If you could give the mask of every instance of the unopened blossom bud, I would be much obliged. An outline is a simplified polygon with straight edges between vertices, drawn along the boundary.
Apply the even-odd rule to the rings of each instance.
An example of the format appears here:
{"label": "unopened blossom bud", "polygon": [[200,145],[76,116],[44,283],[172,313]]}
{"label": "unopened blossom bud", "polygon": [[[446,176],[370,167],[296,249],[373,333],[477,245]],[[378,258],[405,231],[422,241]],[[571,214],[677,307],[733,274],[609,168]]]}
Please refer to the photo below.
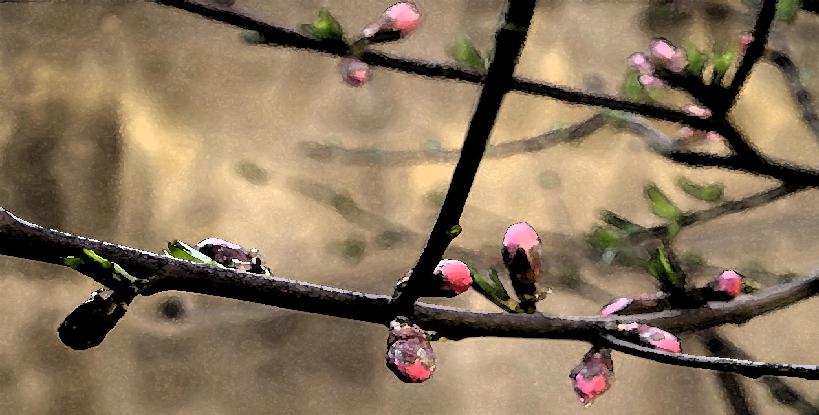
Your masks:
{"label": "unopened blossom bud", "polygon": [[399,2],[388,8],[379,20],[367,26],[362,32],[363,38],[371,38],[381,33],[390,32],[398,32],[401,38],[407,37],[416,30],[420,22],[420,14],[417,8],[413,2]]}
{"label": "unopened blossom bud", "polygon": [[744,53],[748,46],[753,42],[754,38],[752,33],[748,32],[743,32],[740,36],[738,40],[741,52],[743,52]]}
{"label": "unopened blossom bud", "polygon": [[[695,129],[688,127],[683,127],[678,132],[678,136],[685,138],[692,137],[702,139],[706,139],[710,141],[718,141],[722,139],[721,135],[714,131],[707,131]],[[706,107],[697,105],[687,105],[684,109],[685,112],[696,117],[704,119],[711,117],[712,113],[710,109]]]}
{"label": "unopened blossom bud", "polygon": [[613,300],[606,305],[602,308],[599,314],[604,317],[616,314],[623,310],[635,301],[631,298],[622,298],[617,298]]}
{"label": "unopened blossom bud", "polygon": [[639,83],[645,87],[660,87],[665,85],[665,82],[659,78],[655,76],[646,74],[641,74],[638,78]]}
{"label": "unopened blossom bud", "polygon": [[687,113],[697,117],[705,119],[710,117],[713,113],[706,107],[695,105],[687,105],[684,109]]}
{"label": "unopened blossom bud", "polygon": [[466,264],[458,260],[446,259],[442,259],[434,270],[434,275],[440,279],[441,283],[440,287],[445,296],[453,297],[467,291],[471,285],[473,281],[470,270]]}
{"label": "unopened blossom bud", "polygon": [[716,277],[708,284],[708,288],[719,297],[719,299],[727,300],[732,299],[738,296],[742,293],[742,282],[743,276],[740,274],[732,270],[726,270]]}
{"label": "unopened blossom bud", "polygon": [[611,350],[603,348],[599,349],[592,348],[583,358],[580,364],[573,369],[570,374],[574,389],[578,396],[580,403],[588,406],[596,398],[608,390],[614,379],[613,363],[611,357]]}
{"label": "unopened blossom bud", "polygon": [[254,248],[248,251],[238,244],[218,238],[209,238],[199,242],[196,247],[199,251],[225,267],[237,269],[243,271],[262,274],[266,273],[266,267],[258,254],[258,250]]}
{"label": "unopened blossom bud", "polygon": [[435,356],[429,341],[423,330],[416,325],[403,321],[395,320],[390,323],[390,329],[387,341],[386,366],[402,381],[408,383],[422,383],[431,377],[435,369]]}
{"label": "unopened blossom bud", "polygon": [[348,58],[342,58],[340,64],[340,69],[343,81],[350,86],[357,87],[364,85],[369,81],[371,74],[369,65],[357,59],[346,57]]}
{"label": "unopened blossom bud", "polygon": [[688,62],[685,50],[681,48],[677,48],[665,39],[659,38],[653,40],[650,44],[650,53],[652,57],[656,62],[672,72],[678,73],[685,69],[688,63]]}
{"label": "unopened blossom bud", "polygon": [[631,66],[642,74],[646,75],[650,75],[654,73],[654,66],[650,62],[648,58],[645,54],[640,52],[636,52],[629,56],[628,62]]}
{"label": "unopened blossom bud", "polygon": [[642,342],[655,348],[675,353],[681,353],[681,347],[679,339],[670,333],[655,327],[639,323],[618,324],[618,330],[625,332],[638,338]]}
{"label": "unopened blossom bud", "polygon": [[101,288],[91,293],[88,299],[69,314],[57,329],[60,340],[67,346],[75,350],[83,350],[97,346],[103,341],[106,336],[116,325],[126,312],[129,305],[134,297],[134,293],[116,291],[106,288]]}
{"label": "unopened blossom bud", "polygon": [[502,254],[503,261],[509,272],[510,278],[516,293],[524,306],[534,304],[538,293],[536,285],[541,276],[541,241],[535,230],[527,222],[522,222],[511,225],[504,234]]}

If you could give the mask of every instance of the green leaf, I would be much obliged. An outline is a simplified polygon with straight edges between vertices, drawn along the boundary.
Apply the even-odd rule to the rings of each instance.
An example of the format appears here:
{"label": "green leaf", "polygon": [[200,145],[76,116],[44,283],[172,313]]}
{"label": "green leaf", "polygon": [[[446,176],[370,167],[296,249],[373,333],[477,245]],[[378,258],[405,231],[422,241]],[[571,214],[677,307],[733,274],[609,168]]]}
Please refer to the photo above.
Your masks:
{"label": "green leaf", "polygon": [[629,234],[640,231],[645,229],[643,226],[636,224],[621,217],[613,212],[606,210],[602,210],[600,213],[600,217],[602,221],[621,230],[627,234]]}
{"label": "green leaf", "polygon": [[479,51],[474,45],[469,37],[459,32],[451,43],[447,47],[446,51],[447,55],[457,62],[480,71],[486,71],[486,62]]}
{"label": "green leaf", "polygon": [[106,259],[98,255],[93,251],[84,247],[83,251],[86,255],[94,261],[101,265],[103,269],[108,269],[113,267],[112,263]]}
{"label": "green leaf", "polygon": [[683,212],[653,183],[648,183],[644,189],[644,194],[649,202],[649,206],[653,213],[658,216],[669,220],[673,222],[677,221]]}
{"label": "green leaf", "polygon": [[76,269],[80,266],[84,265],[86,263],[82,259],[74,256],[69,256],[65,258],[64,257],[63,264],[70,267],[74,269]]}
{"label": "green leaf", "polygon": [[460,225],[456,224],[446,231],[447,236],[451,237],[449,238],[454,238],[458,236],[462,232],[462,228]]}
{"label": "green leaf", "polygon": [[180,240],[175,240],[168,243],[167,253],[171,256],[175,258],[191,262],[200,263],[221,267],[223,266],[193,247]]}
{"label": "green leaf", "polygon": [[610,227],[596,226],[586,237],[587,242],[590,246],[604,252],[607,249],[615,249],[624,245],[624,237],[617,230]]}
{"label": "green leaf", "polygon": [[341,25],[326,7],[322,7],[318,13],[318,17],[310,24],[302,25],[302,29],[313,36],[319,39],[338,40],[343,40],[343,31]]}
{"label": "green leaf", "polygon": [[737,59],[737,51],[729,50],[719,53],[715,53],[712,58],[713,68],[713,77],[714,81],[711,83],[719,83],[725,75],[730,67]]}
{"label": "green leaf", "polygon": [[778,0],[776,7],[776,17],[781,20],[788,22],[793,22],[795,19],[802,6],[802,0]]}
{"label": "green leaf", "polygon": [[652,255],[648,263],[648,270],[660,283],[665,291],[669,291],[675,289],[683,289],[685,285],[685,278],[681,271],[674,269],[664,246],[660,245]]}
{"label": "green leaf", "polygon": [[490,268],[490,274],[491,282],[482,277],[474,268],[468,265],[473,279],[473,283],[472,287],[483,296],[503,310],[512,313],[523,313],[524,311],[520,306],[518,302],[510,298],[508,293],[498,277],[496,270]]}
{"label": "green leaf", "polygon": [[687,72],[699,78],[701,78],[706,64],[708,60],[707,55],[696,48],[691,44],[686,50],[687,52],[688,64],[686,68]]}
{"label": "green leaf", "polygon": [[676,182],[679,188],[689,195],[697,199],[709,202],[715,202],[721,200],[724,190],[724,185],[720,183],[717,183],[702,185],[695,183],[683,176],[679,176]]}

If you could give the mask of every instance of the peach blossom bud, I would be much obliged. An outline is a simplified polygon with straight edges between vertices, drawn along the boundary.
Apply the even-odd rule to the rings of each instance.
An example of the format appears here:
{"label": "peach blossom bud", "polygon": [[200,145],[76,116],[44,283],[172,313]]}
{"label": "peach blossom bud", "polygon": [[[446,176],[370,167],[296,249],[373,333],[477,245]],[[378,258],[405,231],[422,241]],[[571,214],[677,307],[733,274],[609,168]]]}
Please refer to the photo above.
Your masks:
{"label": "peach blossom bud", "polygon": [[728,300],[739,296],[742,292],[742,282],[743,276],[740,274],[732,270],[726,270],[712,280],[708,286],[715,292],[723,294]]}
{"label": "peach blossom bud", "polygon": [[433,273],[441,279],[441,289],[446,296],[453,297],[467,291],[471,285],[473,281],[470,270],[466,264],[458,260],[444,259],[439,262]]}
{"label": "peach blossom bud", "polygon": [[651,75],[654,71],[654,67],[649,61],[645,54],[640,52],[636,52],[629,56],[628,62],[633,68],[637,70],[642,74]]}
{"label": "peach blossom bud", "polygon": [[740,35],[738,42],[740,47],[741,52],[745,52],[745,51],[749,45],[753,42],[754,38],[752,33],[748,32],[745,32]]}
{"label": "peach blossom bud", "polygon": [[684,109],[687,113],[697,117],[705,119],[711,116],[712,112],[707,108],[702,106],[694,105],[687,105]]}
{"label": "peach blossom bud", "polygon": [[616,298],[603,307],[600,312],[600,316],[608,316],[613,315],[618,313],[633,303],[634,299],[630,298]]}
{"label": "peach blossom bud", "polygon": [[503,261],[507,268],[515,291],[523,304],[533,305],[536,300],[537,290],[535,283],[539,281],[541,274],[541,241],[535,230],[527,222],[520,222],[510,226],[504,235],[502,253]]}
{"label": "peach blossom bud", "polygon": [[401,38],[407,37],[416,30],[420,22],[420,14],[416,6],[413,2],[399,2],[390,7],[386,10],[378,21],[369,25],[362,31],[362,35],[366,38],[372,37],[379,33],[394,31],[399,32]]}
{"label": "peach blossom bud", "polygon": [[431,377],[435,369],[435,355],[424,331],[416,325],[401,321],[395,320],[390,323],[390,329],[387,342],[386,365],[401,381],[408,383],[422,383]]}
{"label": "peach blossom bud", "polygon": [[638,79],[639,83],[645,87],[658,87],[666,85],[662,80],[652,75],[644,74],[640,75]]}
{"label": "peach blossom bud", "polygon": [[613,364],[610,350],[604,348],[598,349],[592,348],[583,358],[580,364],[570,371],[570,377],[575,391],[581,404],[588,406],[595,399],[609,389],[614,378]]}
{"label": "peach blossom bud", "polygon": [[618,324],[618,329],[635,336],[642,342],[647,344],[655,348],[675,353],[681,353],[681,348],[679,340],[672,334],[658,328],[644,324],[637,323]]}
{"label": "peach blossom bud", "polygon": [[665,39],[659,38],[651,41],[650,46],[650,53],[655,60],[667,69],[673,72],[681,72],[687,66],[688,62],[686,53],[684,49],[678,48]]}
{"label": "peach blossom bud", "polygon": [[367,83],[370,78],[370,67],[365,63],[353,58],[342,58],[341,60],[340,67],[342,78],[346,84],[355,87],[361,86]]}

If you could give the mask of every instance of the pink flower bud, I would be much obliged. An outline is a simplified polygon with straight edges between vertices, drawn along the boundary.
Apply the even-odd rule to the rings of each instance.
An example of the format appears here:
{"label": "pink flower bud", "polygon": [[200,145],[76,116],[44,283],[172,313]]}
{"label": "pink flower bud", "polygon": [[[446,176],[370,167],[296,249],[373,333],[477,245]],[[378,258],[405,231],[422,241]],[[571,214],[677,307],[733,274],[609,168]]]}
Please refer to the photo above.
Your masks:
{"label": "pink flower bud", "polygon": [[390,329],[387,341],[386,366],[402,381],[408,383],[422,383],[431,377],[435,369],[435,355],[424,331],[416,325],[405,322],[395,320],[390,323]]}
{"label": "pink flower bud", "polygon": [[509,272],[510,278],[516,293],[524,306],[532,306],[537,299],[537,288],[535,283],[539,281],[541,274],[541,241],[535,230],[528,223],[522,222],[511,225],[507,230],[504,236],[502,254],[503,261]]}
{"label": "pink flower bud", "polygon": [[639,323],[618,324],[618,330],[637,336],[640,341],[653,347],[659,349],[675,353],[681,353],[681,346],[679,340],[673,335],[665,331],[655,327]]}
{"label": "pink flower bud", "polygon": [[441,288],[447,295],[453,297],[468,290],[473,281],[470,270],[465,263],[457,260],[444,259],[439,262],[433,273],[441,278],[442,284]]}
{"label": "pink flower bud", "polygon": [[633,303],[634,299],[630,298],[616,298],[603,307],[600,312],[600,316],[608,316],[613,315],[618,313]]}
{"label": "pink flower bud", "polygon": [[711,116],[712,112],[707,108],[702,106],[694,105],[687,105],[684,109],[685,112],[694,116],[705,119]]}
{"label": "pink flower bud", "polygon": [[401,38],[407,37],[416,30],[420,22],[420,14],[417,8],[413,2],[399,2],[388,8],[379,20],[369,25],[363,29],[362,34],[366,39],[374,36],[379,33],[394,31],[399,32]]}
{"label": "pink flower bud", "polygon": [[658,78],[652,75],[644,74],[640,75],[638,79],[639,83],[645,87],[657,87],[664,86],[665,82]]}
{"label": "pink flower bud", "polygon": [[628,62],[633,68],[637,70],[642,74],[647,75],[651,75],[654,71],[654,67],[649,61],[645,54],[640,52],[636,52],[629,56]]}
{"label": "pink flower bud", "polygon": [[730,298],[734,298],[738,296],[742,293],[742,282],[743,276],[740,274],[732,270],[726,270],[716,277],[709,283],[709,287],[716,292],[721,293]]}
{"label": "pink flower bud", "polygon": [[740,35],[738,42],[740,47],[740,51],[744,53],[748,46],[753,42],[754,38],[752,33],[748,32],[745,32]]}
{"label": "pink flower bud", "polygon": [[592,348],[583,358],[580,364],[573,369],[570,373],[574,389],[578,396],[579,402],[587,406],[590,405],[593,400],[609,389],[614,378],[613,363],[611,357],[611,353],[609,349],[598,349]]}
{"label": "pink flower bud", "polygon": [[706,139],[710,141],[718,141],[723,140],[723,137],[719,134],[714,131],[708,131],[706,134]]}
{"label": "pink flower bud", "polygon": [[368,82],[370,78],[370,67],[365,63],[353,58],[341,58],[340,68],[343,81],[351,86],[356,87],[362,86]]}
{"label": "pink flower bud", "polygon": [[650,52],[655,61],[663,66],[670,71],[677,73],[682,71],[688,65],[687,55],[684,49],[678,48],[665,39],[659,38],[651,41],[650,46]]}
{"label": "pink flower bud", "polygon": [[201,252],[223,266],[230,267],[234,267],[234,260],[241,262],[249,262],[250,258],[247,251],[240,245],[218,238],[208,238],[197,243],[196,248]]}

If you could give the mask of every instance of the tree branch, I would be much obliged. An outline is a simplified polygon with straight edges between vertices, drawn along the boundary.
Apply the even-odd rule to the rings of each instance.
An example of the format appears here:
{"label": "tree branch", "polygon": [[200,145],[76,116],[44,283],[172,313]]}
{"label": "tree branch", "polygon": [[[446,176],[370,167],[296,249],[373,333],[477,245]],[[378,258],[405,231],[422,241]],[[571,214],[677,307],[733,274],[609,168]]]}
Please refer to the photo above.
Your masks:
{"label": "tree branch", "polygon": [[397,292],[394,303],[399,312],[409,308],[416,299],[422,285],[430,276],[451,242],[460,232],[459,221],[487,145],[504,97],[509,90],[519,56],[525,43],[535,6],[535,0],[516,0],[507,2],[503,20],[500,27],[496,33],[495,52],[488,69],[486,79],[471,119],[461,151],[460,157],[454,169],[451,181],[438,216],[430,234],[426,245],[412,271],[412,275],[403,291]]}
{"label": "tree branch", "polygon": [[819,379],[819,366],[761,362],[746,360],[675,353],[642,346],[617,338],[610,334],[604,334],[600,345],[628,354],[667,364],[686,367],[730,372],[753,378],[767,375],[791,377],[813,380]]}
{"label": "tree branch", "polygon": [[[156,0],[160,4],[180,9],[210,19],[244,29],[259,32],[269,45],[302,49],[338,56],[345,56],[349,54],[349,46],[342,41],[316,39],[273,24],[235,7],[226,7],[208,4],[197,0]],[[609,108],[639,114],[651,118],[687,124],[693,127],[706,130],[710,128],[712,123],[708,120],[696,117],[678,110],[661,106],[626,101],[610,96],[591,94],[568,88],[516,77],[509,86],[510,90],[528,94],[549,97],[569,103]],[[366,51],[360,59],[367,64],[427,77],[445,79],[480,84],[486,82],[486,76],[476,71],[466,70],[456,66],[394,56],[383,52]]]}
{"label": "tree branch", "polygon": [[768,49],[765,55],[767,59],[778,67],[785,77],[792,95],[800,111],[802,118],[815,137],[819,140],[819,114],[817,114],[816,108],[810,93],[802,82],[800,71],[798,67],[784,50],[774,50]]}
{"label": "tree branch", "polygon": [[769,32],[774,20],[776,9],[776,0],[764,0],[752,32],[753,39],[747,47],[737,70],[728,89],[728,101],[725,105],[726,112],[734,103],[743,85],[747,79],[753,67],[762,56],[766,45]]}

